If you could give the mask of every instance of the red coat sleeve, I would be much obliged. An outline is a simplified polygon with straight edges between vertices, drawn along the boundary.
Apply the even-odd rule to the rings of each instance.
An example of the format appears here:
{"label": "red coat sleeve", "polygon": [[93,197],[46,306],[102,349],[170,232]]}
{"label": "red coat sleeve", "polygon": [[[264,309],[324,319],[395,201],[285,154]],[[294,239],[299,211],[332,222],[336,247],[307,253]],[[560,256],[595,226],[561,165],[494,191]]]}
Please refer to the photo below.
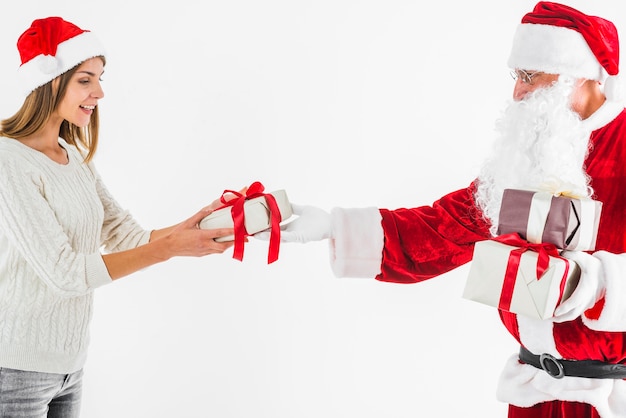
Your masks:
{"label": "red coat sleeve", "polygon": [[413,283],[425,280],[449,271],[472,260],[474,242],[490,238],[489,224],[483,217],[474,200],[475,182],[467,188],[453,192],[434,202],[432,206],[424,206],[410,209],[380,210],[384,235],[384,243],[381,272],[375,279],[382,281],[401,283]]}

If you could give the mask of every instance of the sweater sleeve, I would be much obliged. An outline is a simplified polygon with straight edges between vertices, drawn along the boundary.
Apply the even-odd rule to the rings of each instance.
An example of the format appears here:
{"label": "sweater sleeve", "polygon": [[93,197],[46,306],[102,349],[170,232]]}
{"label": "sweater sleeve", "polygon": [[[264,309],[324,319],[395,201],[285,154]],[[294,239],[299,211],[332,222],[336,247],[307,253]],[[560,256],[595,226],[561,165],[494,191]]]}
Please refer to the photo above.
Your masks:
{"label": "sweater sleeve", "polygon": [[[72,297],[85,294],[100,286],[112,282],[96,244],[92,245],[91,251],[76,252],[69,237],[60,224],[54,211],[46,199],[48,193],[55,193],[47,189],[43,173],[28,168],[28,163],[17,158],[2,159],[0,166],[0,233],[5,236],[2,241],[6,246],[0,255],[14,265],[14,269],[29,269],[32,273],[16,270],[14,274],[34,274],[39,278],[51,289],[63,297]],[[98,235],[87,230],[81,240],[85,242],[97,242]],[[80,202],[67,202],[73,206],[67,210],[80,210]]]}
{"label": "sweater sleeve", "polygon": [[102,229],[102,238],[105,249],[110,252],[121,251],[134,248],[144,244],[148,242],[150,238],[150,231],[143,229],[127,210],[123,209],[109,192],[93,164],[89,165],[96,178],[97,193],[102,203],[104,211],[104,219]]}

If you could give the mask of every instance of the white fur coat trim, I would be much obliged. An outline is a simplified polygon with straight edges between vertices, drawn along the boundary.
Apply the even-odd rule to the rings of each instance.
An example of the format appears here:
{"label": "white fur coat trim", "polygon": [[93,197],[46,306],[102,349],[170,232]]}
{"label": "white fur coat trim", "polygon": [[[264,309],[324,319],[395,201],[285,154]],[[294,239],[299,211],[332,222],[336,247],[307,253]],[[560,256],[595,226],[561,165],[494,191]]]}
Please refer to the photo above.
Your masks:
{"label": "white fur coat trim", "polygon": [[601,273],[600,281],[605,287],[604,297],[606,302],[598,319],[590,319],[583,315],[583,322],[591,329],[601,331],[613,331],[622,332],[626,331],[626,254],[615,254],[604,251],[599,251],[592,255],[601,261],[600,275]]}
{"label": "white fur coat trim", "polygon": [[330,262],[332,270],[336,277],[350,277],[373,278],[380,273],[384,243],[384,234],[381,222],[382,216],[377,208],[372,207],[368,208],[333,208],[331,212],[333,238],[329,240]]}
{"label": "white fur coat trim", "polygon": [[498,384],[497,399],[503,402],[522,407],[529,407],[538,403],[559,400],[584,403],[593,405],[602,418],[626,418],[626,381],[610,379],[594,379],[571,377],[565,377],[558,379],[552,377],[542,370],[529,365],[520,363],[516,354],[509,358],[502,373]]}

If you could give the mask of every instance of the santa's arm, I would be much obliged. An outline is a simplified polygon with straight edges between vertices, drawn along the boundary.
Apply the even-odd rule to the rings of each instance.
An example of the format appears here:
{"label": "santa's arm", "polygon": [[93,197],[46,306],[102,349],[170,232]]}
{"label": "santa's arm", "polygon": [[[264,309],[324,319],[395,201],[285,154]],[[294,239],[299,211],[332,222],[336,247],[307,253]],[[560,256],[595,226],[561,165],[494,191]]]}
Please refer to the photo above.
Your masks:
{"label": "santa's arm", "polygon": [[567,251],[562,254],[577,264],[581,270],[580,280],[575,290],[570,297],[561,303],[555,312],[554,321],[559,322],[569,321],[581,316],[584,323],[591,329],[599,331],[618,332],[626,331],[626,304],[624,304],[624,295],[626,295],[626,254],[616,254],[605,251],[598,251],[592,254]]}
{"label": "santa's arm", "polygon": [[[598,295],[602,295],[592,308],[588,309],[583,316],[583,321],[589,328],[600,331],[626,331],[626,305],[624,302],[626,294],[626,254],[615,254],[604,251],[598,251],[592,255],[600,261],[599,278],[599,290]],[[585,279],[581,275],[581,280]]]}
{"label": "santa's arm", "polygon": [[474,243],[490,237],[488,230],[489,226],[476,207],[474,201],[474,185],[449,194],[434,202],[432,206],[393,210],[370,208],[353,209],[337,208],[331,210],[333,237],[330,243],[331,265],[336,276],[341,277],[374,277],[379,280],[402,283],[414,283],[442,274],[471,260]]}

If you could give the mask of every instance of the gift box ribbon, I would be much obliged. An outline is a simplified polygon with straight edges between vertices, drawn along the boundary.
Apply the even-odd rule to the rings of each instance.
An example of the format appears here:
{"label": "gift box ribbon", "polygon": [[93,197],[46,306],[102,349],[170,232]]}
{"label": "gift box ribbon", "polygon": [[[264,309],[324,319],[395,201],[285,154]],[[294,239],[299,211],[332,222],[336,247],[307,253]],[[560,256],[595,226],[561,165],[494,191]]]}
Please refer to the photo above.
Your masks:
{"label": "gift box ribbon", "polygon": [[[529,214],[529,220],[527,226],[526,237],[529,242],[539,243],[542,241],[544,230],[546,226],[552,203],[552,198],[561,196],[575,199],[579,202],[581,214],[577,213],[576,207],[572,203],[573,214],[577,220],[577,225],[566,239],[565,242],[569,249],[576,250],[585,250],[589,247],[590,243],[595,243],[595,231],[593,219],[597,216],[597,210],[596,203],[593,199],[579,197],[575,198],[566,193],[554,194],[547,192],[537,192],[532,196]],[[577,233],[579,234],[578,243],[572,248],[568,247],[574,237]],[[586,220],[581,223],[581,219]]]}
{"label": "gift box ribbon", "polygon": [[528,242],[522,238],[516,233],[511,233],[494,238],[494,240],[506,245],[518,247],[510,252],[499,304],[499,308],[506,311],[510,310],[516,279],[521,260],[522,254],[527,251],[534,251],[538,253],[538,258],[536,266],[536,277],[539,281],[549,266],[550,257],[555,257],[565,261],[565,271],[560,283],[560,300],[564,292],[565,284],[569,268],[569,261],[561,256],[556,246],[552,244],[544,243],[537,244]]}
{"label": "gift box ribbon", "polygon": [[538,192],[533,195],[531,202],[529,213],[529,218],[527,226],[526,237],[528,241],[535,243],[541,243],[543,234],[550,210],[553,195],[551,193],[543,192]]}
{"label": "gift box ribbon", "polygon": [[[246,229],[245,224],[245,218],[244,205],[247,200],[263,196],[268,204],[270,215],[270,225],[271,225],[268,256],[268,264],[272,263],[278,259],[280,240],[280,225],[281,217],[280,210],[273,195],[264,193],[264,186],[259,182],[254,182],[249,186],[244,194],[231,190],[225,190],[220,198],[223,205],[220,209],[226,207],[231,207],[231,214],[234,225],[234,245],[233,258],[243,261],[244,247],[246,237],[250,235]],[[235,195],[235,198],[225,199],[227,194]]]}

